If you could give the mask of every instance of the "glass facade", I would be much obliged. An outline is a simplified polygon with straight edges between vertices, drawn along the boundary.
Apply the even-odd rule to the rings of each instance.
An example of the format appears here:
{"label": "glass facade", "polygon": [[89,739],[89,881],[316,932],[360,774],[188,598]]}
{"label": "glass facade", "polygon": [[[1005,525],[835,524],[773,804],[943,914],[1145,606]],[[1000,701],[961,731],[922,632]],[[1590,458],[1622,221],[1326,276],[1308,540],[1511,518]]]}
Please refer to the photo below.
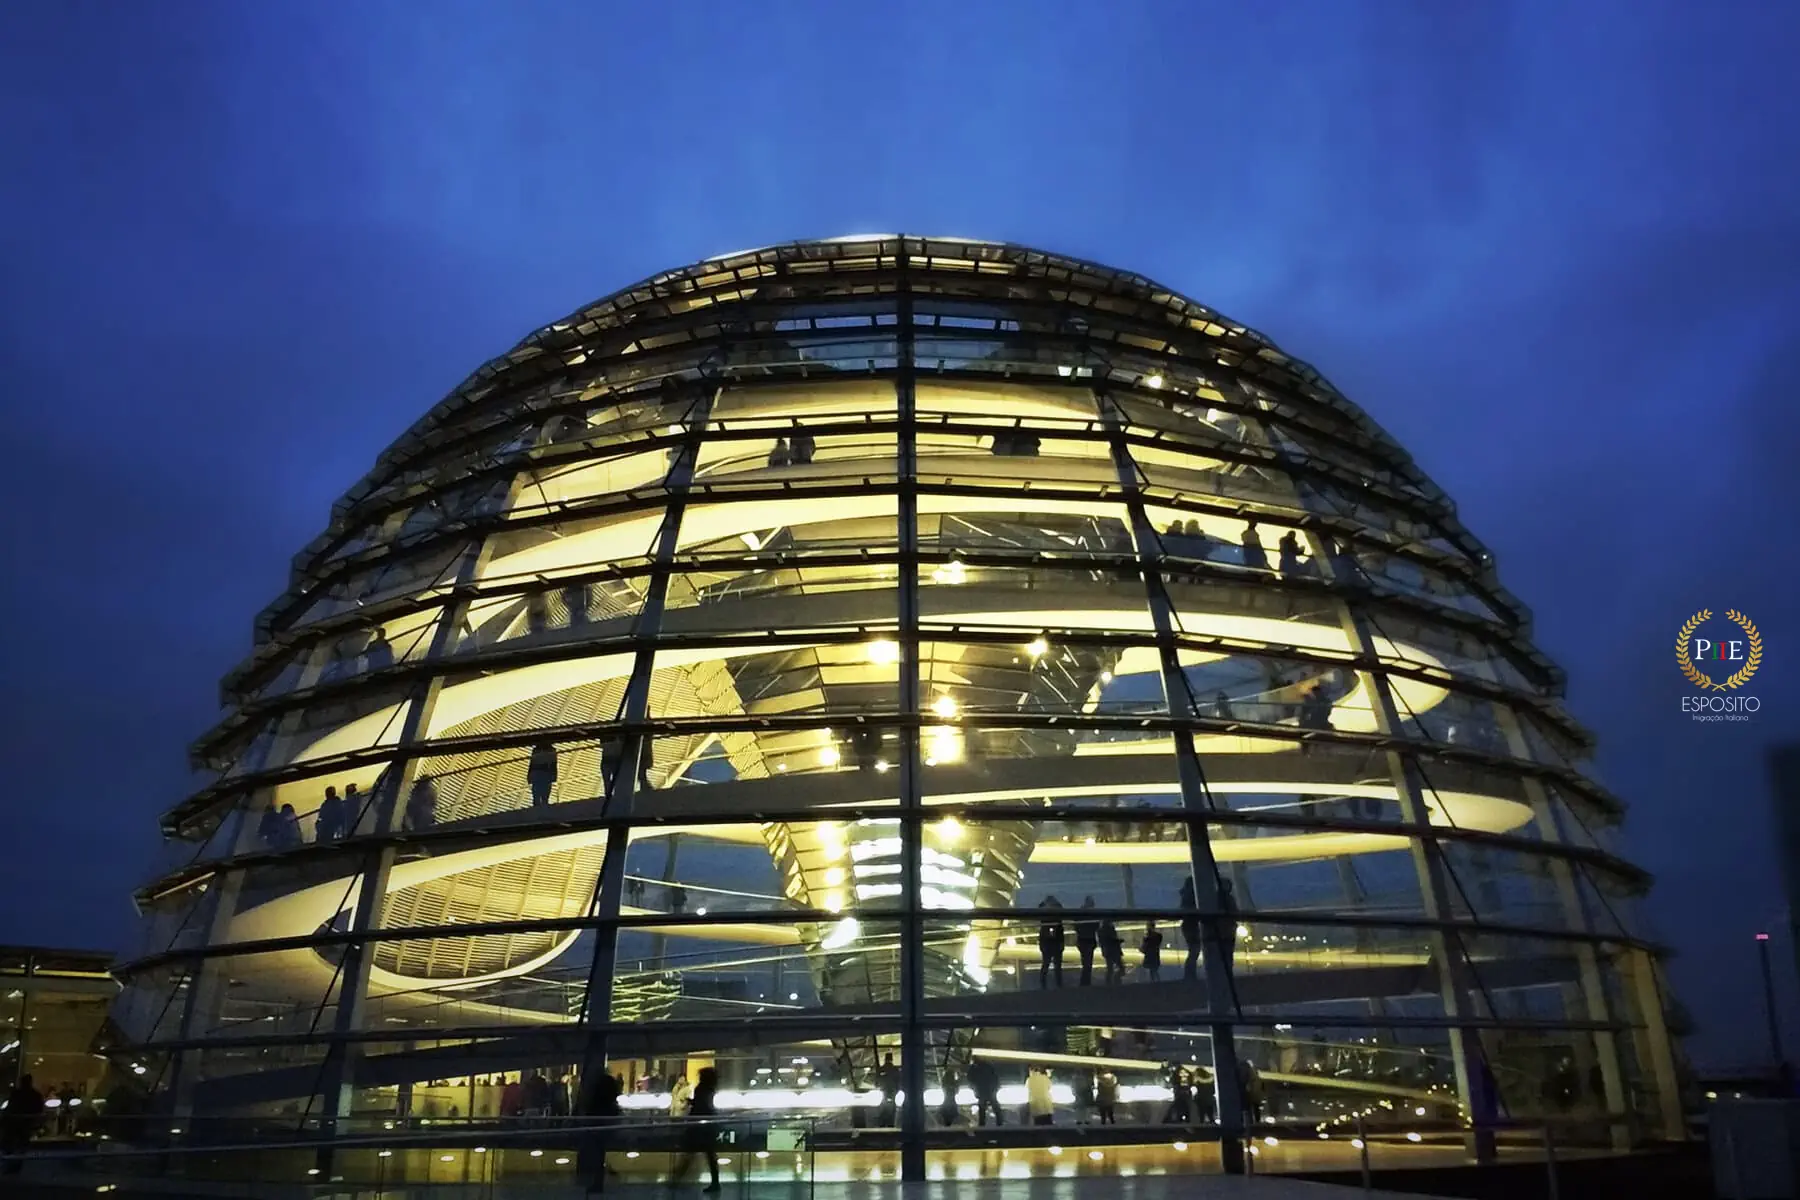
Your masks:
{"label": "glass facade", "polygon": [[105,1021],[119,990],[109,971],[111,956],[96,952],[0,945],[0,1089],[9,1092],[26,1076],[47,1102],[39,1130],[45,1138],[74,1136],[107,1101],[108,1063],[95,1048],[106,1044]]}
{"label": "glass facade", "polygon": [[506,1084],[550,1080],[546,1109],[581,1114],[603,1072],[625,1080],[627,1110],[666,1111],[670,1080],[715,1065],[724,1107],[808,1114],[824,1138],[917,1177],[996,1118],[1091,1122],[1115,1143],[1215,1142],[1228,1170],[1259,1126],[1329,1131],[1379,1105],[1445,1131],[1540,1116],[1588,1120],[1592,1139],[1618,1148],[1679,1129],[1657,960],[1629,916],[1646,878],[1610,848],[1622,807],[1581,770],[1590,739],[1560,708],[1561,674],[1527,641],[1529,619],[1443,495],[1363,412],[1258,334],[1143,278],[1017,246],[886,236],[779,246],[655,276],[543,329],[483,367],[386,451],[295,561],[291,589],[258,617],[252,655],[224,681],[225,717],[193,747],[212,781],[165,816],[170,858],[139,895],[146,931],[114,1020],[175,1128],[212,1118],[335,1124],[355,1118],[507,1119]]}

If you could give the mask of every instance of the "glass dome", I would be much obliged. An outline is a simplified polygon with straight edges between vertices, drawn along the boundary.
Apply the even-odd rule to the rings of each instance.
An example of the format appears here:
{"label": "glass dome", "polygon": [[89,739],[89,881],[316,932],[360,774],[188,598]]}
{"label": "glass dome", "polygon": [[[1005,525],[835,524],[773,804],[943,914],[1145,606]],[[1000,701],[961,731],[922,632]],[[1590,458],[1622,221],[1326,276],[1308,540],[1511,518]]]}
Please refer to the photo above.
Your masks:
{"label": "glass dome", "polygon": [[627,1113],[666,1113],[669,1080],[714,1065],[723,1109],[807,1113],[819,1145],[920,1178],[978,1147],[1011,1146],[1046,1174],[1047,1131],[984,1122],[1028,1100],[1027,1067],[1049,1069],[1054,1124],[1090,1117],[1094,1145],[1204,1145],[1231,1170],[1249,1133],[1344,1131],[1360,1117],[1492,1153],[1491,1120],[1581,1119],[1580,1138],[1605,1148],[1680,1130],[1656,952],[1631,929],[1629,905],[1647,880],[1611,848],[1621,805],[1581,771],[1590,741],[1560,707],[1561,675],[1528,641],[1529,619],[1444,495],[1364,413],[1257,333],[1142,277],[1014,245],[886,235],[776,246],[661,274],[567,316],[486,364],[388,449],[294,562],[291,588],[258,617],[254,650],[222,685],[227,714],[192,750],[213,780],[164,817],[170,859],[138,894],[146,936],[114,1015],[118,1053],[186,1137],[216,1122],[341,1131],[355,1122],[507,1120],[507,1083],[551,1080],[546,1116],[591,1112],[602,1073],[622,1079]]}

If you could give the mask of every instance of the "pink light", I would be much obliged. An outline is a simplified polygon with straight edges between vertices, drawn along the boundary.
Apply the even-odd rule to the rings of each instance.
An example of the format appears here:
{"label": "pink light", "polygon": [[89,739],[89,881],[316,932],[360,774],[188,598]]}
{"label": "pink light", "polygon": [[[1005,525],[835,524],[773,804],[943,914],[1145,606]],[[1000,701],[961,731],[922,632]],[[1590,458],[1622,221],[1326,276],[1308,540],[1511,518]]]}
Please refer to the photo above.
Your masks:
{"label": "pink light", "polygon": [[1760,941],[1765,941],[1769,940],[1770,936],[1768,933],[1764,932],[1755,934],[1755,940]]}

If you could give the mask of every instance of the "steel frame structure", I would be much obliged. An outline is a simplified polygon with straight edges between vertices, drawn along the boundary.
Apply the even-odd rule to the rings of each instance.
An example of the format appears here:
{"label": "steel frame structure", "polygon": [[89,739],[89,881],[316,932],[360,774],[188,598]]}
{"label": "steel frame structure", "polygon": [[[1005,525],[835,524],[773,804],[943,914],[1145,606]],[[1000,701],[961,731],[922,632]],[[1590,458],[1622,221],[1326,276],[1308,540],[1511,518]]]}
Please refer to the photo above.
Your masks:
{"label": "steel frame structure", "polygon": [[[1628,908],[1648,880],[1610,848],[1622,806],[1581,770],[1591,740],[1561,709],[1562,674],[1529,644],[1529,618],[1441,492],[1367,415],[1262,336],[1143,277],[1017,246],[897,235],[773,246],[658,275],[549,325],[483,367],[388,449],[294,563],[291,589],[258,617],[254,652],[222,684],[227,714],[192,750],[214,779],[164,817],[174,859],[141,891],[145,952],[124,967],[119,1019],[176,1117],[251,1112],[294,1101],[329,1130],[404,1082],[557,1063],[580,1086],[621,1061],[744,1055],[754,1046],[831,1047],[818,1074],[866,1091],[898,1053],[897,1145],[907,1179],[924,1177],[935,1082],[1046,1028],[1097,1065],[1096,1030],[1139,1029],[1159,1047],[1193,1044],[1228,1169],[1241,1169],[1249,1068],[1280,1081],[1288,1116],[1323,1124],[1349,1112],[1311,1062],[1363,1060],[1368,1079],[1413,1077],[1492,1154],[1488,1123],[1556,1095],[1619,1146],[1681,1131],[1655,948],[1633,933]],[[1052,926],[1150,928],[1182,929],[1187,978],[1129,987],[1025,987],[1034,958],[1047,985],[1068,955],[1018,945]],[[1057,885],[1108,896],[1076,915],[1023,893]],[[809,995],[798,1011],[744,998],[771,980]],[[548,742],[559,773],[542,791],[524,752]],[[734,888],[761,846],[773,890]],[[357,785],[335,833],[318,798]],[[684,910],[687,890],[717,896],[726,911]],[[667,846],[660,879],[633,851]],[[1273,1031],[1314,1031],[1297,1056]]]}

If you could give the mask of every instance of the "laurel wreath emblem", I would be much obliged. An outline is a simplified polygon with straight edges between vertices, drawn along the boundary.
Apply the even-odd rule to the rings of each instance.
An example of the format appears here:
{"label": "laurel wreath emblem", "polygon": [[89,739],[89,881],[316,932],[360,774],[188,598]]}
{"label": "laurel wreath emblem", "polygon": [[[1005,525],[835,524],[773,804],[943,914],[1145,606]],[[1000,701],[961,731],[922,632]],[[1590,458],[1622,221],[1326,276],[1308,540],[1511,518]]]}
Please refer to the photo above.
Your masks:
{"label": "laurel wreath emblem", "polygon": [[1691,637],[1699,625],[1712,617],[1711,609],[1702,609],[1682,625],[1676,640],[1676,657],[1678,665],[1686,678],[1701,690],[1723,691],[1740,687],[1752,677],[1760,665],[1763,649],[1760,634],[1753,622],[1745,615],[1735,610],[1727,610],[1725,616],[1741,627],[1746,634],[1748,651],[1744,666],[1722,682],[1715,682],[1697,668],[1690,657]]}

